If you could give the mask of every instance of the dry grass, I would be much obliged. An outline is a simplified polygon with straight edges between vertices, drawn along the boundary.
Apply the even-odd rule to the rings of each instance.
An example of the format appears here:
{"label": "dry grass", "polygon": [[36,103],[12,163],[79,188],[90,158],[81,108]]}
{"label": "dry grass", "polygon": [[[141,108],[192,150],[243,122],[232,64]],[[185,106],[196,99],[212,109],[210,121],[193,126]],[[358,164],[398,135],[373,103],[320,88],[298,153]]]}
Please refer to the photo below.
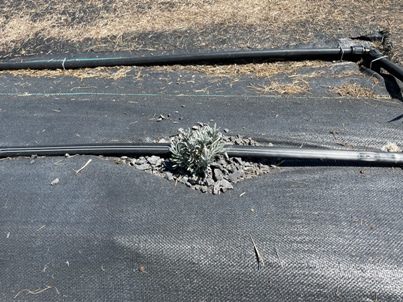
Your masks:
{"label": "dry grass", "polygon": [[180,70],[188,70],[188,71],[201,73],[217,77],[226,77],[240,75],[249,75],[253,77],[263,77],[268,78],[280,74],[284,74],[293,77],[293,76],[304,77],[311,77],[320,76],[320,72],[314,72],[310,74],[302,75],[298,72],[304,68],[312,68],[310,69],[325,67],[329,67],[332,63],[321,61],[297,61],[293,62],[288,61],[286,62],[274,62],[260,63],[242,64],[220,65],[190,65],[156,66],[151,68],[155,70],[171,71]]}
{"label": "dry grass", "polygon": [[64,70],[60,69],[56,70],[32,70],[28,69],[8,71],[0,71],[0,74],[11,74],[16,77],[32,77],[51,78],[55,78],[63,76],[71,76],[76,77],[80,79],[95,78],[106,78],[116,80],[125,77],[129,71],[130,71],[134,68],[130,67],[99,67],[97,68],[88,68],[78,69]]}
{"label": "dry grass", "polygon": [[333,89],[332,90],[341,96],[348,96],[357,98],[361,97],[376,98],[377,96],[373,91],[360,85],[356,83],[347,83],[337,87],[333,87]]}
{"label": "dry grass", "polygon": [[281,95],[306,94],[310,89],[310,88],[309,84],[305,81],[301,79],[299,80],[295,80],[294,82],[290,83],[281,83],[274,81],[270,82],[270,84],[265,86],[261,85],[250,85],[249,88],[253,89],[261,93],[265,94],[274,92]]}
{"label": "dry grass", "polygon": [[[208,27],[239,27],[241,31],[250,26],[267,35],[260,38],[259,42],[251,42],[250,46],[256,48],[274,46],[274,40],[278,39],[292,43],[312,42],[317,34],[327,37],[346,36],[352,33],[365,33],[376,28],[388,28],[399,51],[402,38],[401,24],[403,24],[403,15],[398,7],[402,5],[400,0],[364,0],[360,1],[342,0],[245,0],[241,1],[223,0],[159,0],[155,1],[147,0],[130,1],[92,0],[87,1],[73,0],[59,1],[53,0],[3,0],[0,6],[2,13],[0,17],[0,52],[7,53],[14,49],[20,49],[20,54],[31,53],[36,49],[24,49],[24,42],[39,37],[44,40],[55,39],[79,44],[85,39],[92,39],[96,43],[105,38],[108,50],[119,50],[129,43],[131,48],[142,48],[144,41],[125,41],[125,33],[139,34],[178,31],[197,33],[200,41],[195,47],[201,47],[212,33],[204,30]],[[257,32],[237,32],[241,35],[252,38]],[[239,47],[246,46],[239,41]]]}
{"label": "dry grass", "polygon": [[[52,3],[39,0],[35,6],[24,0],[19,8],[22,12],[10,19],[3,16],[1,21],[2,29],[1,34],[3,43],[32,37],[35,32],[41,31],[44,35],[76,41],[86,38],[100,38],[112,35],[118,36],[127,31],[145,32],[180,30],[190,28],[200,28],[208,24],[224,24],[228,25],[269,23],[276,24],[309,18],[313,11],[317,10],[316,4],[318,1],[301,0],[297,1],[264,1],[258,0],[236,1],[221,0],[217,1],[191,0],[184,1],[180,0],[162,1],[118,1],[108,6],[107,10],[103,10],[105,1],[101,0],[92,0],[85,5],[97,10],[97,18],[88,22],[81,22],[76,24],[71,16],[84,18],[82,9],[82,5],[72,5],[71,1]],[[3,5],[6,12],[17,14],[14,10],[15,5],[12,0],[6,0]],[[32,19],[37,13],[42,11],[44,16],[37,20]]]}

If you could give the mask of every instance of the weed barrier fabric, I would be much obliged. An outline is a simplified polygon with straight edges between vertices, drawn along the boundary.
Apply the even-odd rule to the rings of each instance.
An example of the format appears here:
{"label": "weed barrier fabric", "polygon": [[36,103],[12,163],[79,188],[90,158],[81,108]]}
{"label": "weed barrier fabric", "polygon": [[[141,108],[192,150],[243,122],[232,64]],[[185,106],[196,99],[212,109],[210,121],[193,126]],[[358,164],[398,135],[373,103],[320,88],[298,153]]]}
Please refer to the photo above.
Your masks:
{"label": "weed barrier fabric", "polygon": [[[88,156],[1,159],[2,188],[0,195],[0,301],[312,301],[403,301],[402,224],[403,210],[401,206],[403,170],[399,167],[383,167],[360,164],[346,165],[323,161],[286,161],[263,176],[237,183],[233,189],[219,195],[205,194],[126,165],[116,163],[113,158]],[[155,81],[160,77],[187,78],[176,73],[147,75],[147,80],[135,85],[130,77],[114,81],[103,79],[80,80],[65,77],[52,79],[18,78],[2,75],[3,85],[0,90],[1,146],[29,146],[58,144],[147,142],[177,134],[177,129],[191,127],[196,122],[213,122],[232,135],[241,134],[277,146],[336,148],[343,150],[380,150],[388,141],[402,146],[401,100],[335,98],[319,95],[276,97],[238,93],[237,86],[215,95],[194,95],[156,88]],[[259,265],[256,249],[263,260]]]}
{"label": "weed barrier fabric", "polygon": [[[93,300],[102,301],[157,300],[172,301],[273,300],[292,301],[297,299],[315,301],[338,300],[369,301],[377,296],[387,301],[401,301],[401,250],[401,183],[402,171],[382,168],[365,168],[365,173],[360,175],[358,167],[291,167],[273,172],[263,178],[239,184],[234,190],[218,196],[206,195],[131,168],[95,158],[79,177],[72,172],[86,162],[87,158],[77,157],[70,159],[43,158],[32,164],[30,159],[4,161],[0,167],[3,180],[1,221],[2,231],[1,257],[2,275],[2,301],[12,300],[23,289],[35,290],[52,287],[39,295],[31,295],[25,291],[17,297],[16,301],[74,301]],[[264,261],[264,267],[258,268],[250,235],[253,238]],[[52,187],[51,182],[57,178],[61,181]]]}

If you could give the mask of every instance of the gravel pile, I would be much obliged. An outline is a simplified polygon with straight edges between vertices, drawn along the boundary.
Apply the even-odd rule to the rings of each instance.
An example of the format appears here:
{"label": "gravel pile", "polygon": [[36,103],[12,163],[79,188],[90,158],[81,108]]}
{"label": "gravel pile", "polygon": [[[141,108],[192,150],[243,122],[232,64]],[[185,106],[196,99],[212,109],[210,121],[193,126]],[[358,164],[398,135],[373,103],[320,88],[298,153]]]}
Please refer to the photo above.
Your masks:
{"label": "gravel pile", "polygon": [[[139,170],[147,172],[162,177],[170,181],[183,184],[192,189],[199,190],[204,193],[220,194],[232,189],[235,184],[246,179],[254,178],[269,173],[270,169],[270,159],[265,158],[259,159],[250,159],[238,157],[234,157],[230,158],[223,155],[219,156],[216,161],[211,164],[206,177],[199,177],[190,175],[183,170],[173,168],[172,164],[168,158],[153,155],[151,156],[142,156],[135,158],[130,158],[125,156],[120,158],[115,158],[116,164],[128,164]],[[223,142],[228,145],[259,145],[256,141],[238,135],[236,136],[223,136]]]}

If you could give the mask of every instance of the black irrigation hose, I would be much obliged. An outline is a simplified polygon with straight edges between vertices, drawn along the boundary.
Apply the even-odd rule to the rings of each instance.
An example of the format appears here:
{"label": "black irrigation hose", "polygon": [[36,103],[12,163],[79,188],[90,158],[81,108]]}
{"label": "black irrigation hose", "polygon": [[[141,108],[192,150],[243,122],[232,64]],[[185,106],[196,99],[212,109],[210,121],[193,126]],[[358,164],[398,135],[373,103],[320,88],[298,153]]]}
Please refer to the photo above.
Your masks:
{"label": "black irrigation hose", "polygon": [[240,61],[244,62],[268,60],[278,61],[283,60],[345,60],[358,61],[363,58],[368,64],[370,68],[379,72],[379,68],[383,68],[390,73],[403,82],[403,69],[392,62],[378,50],[369,48],[362,46],[351,46],[351,47],[304,49],[285,49],[226,51],[217,52],[178,54],[157,55],[139,56],[119,53],[83,54],[73,55],[69,54],[49,57],[49,59],[43,58],[27,57],[4,62],[0,62],[0,70],[35,69],[64,69],[91,68],[105,66],[141,66],[162,65],[185,64],[220,63],[228,63]]}
{"label": "black irrigation hose", "polygon": [[403,164],[403,153],[387,152],[351,151],[347,150],[316,149],[287,148],[256,146],[227,146],[227,155],[235,157],[258,157],[267,158],[275,157],[279,158],[302,159],[338,160],[343,161],[350,161],[373,162],[387,164]]}
{"label": "black irrigation hose", "polygon": [[[352,151],[342,150],[314,149],[288,148],[283,148],[259,146],[242,146],[226,145],[227,154],[232,157],[281,158],[304,159],[312,159],[333,160],[348,161],[375,162],[381,164],[403,164],[403,153],[385,152]],[[163,155],[170,156],[169,144],[154,144],[131,144],[109,145],[86,145],[64,146],[23,147],[8,147],[0,149],[0,157],[30,156],[34,155],[43,156],[63,156],[67,154],[96,155],[113,156],[154,155]]]}
{"label": "black irrigation hose", "polygon": [[17,61],[0,62],[0,70],[33,69],[70,69],[91,67],[133,65],[138,66],[188,64],[213,63],[224,63],[240,61],[267,60],[340,60],[342,59],[359,61],[370,49],[360,46],[353,46],[346,48],[338,48],[298,49],[283,49],[261,50],[235,51],[228,51],[186,54],[178,54],[139,56],[124,55],[120,56],[115,53],[107,54],[97,54],[92,57],[88,57],[69,55],[57,58],[53,57],[49,59],[23,58]]}
{"label": "black irrigation hose", "polygon": [[374,49],[372,49],[364,55],[364,57],[369,65],[369,68],[378,72],[381,67],[397,78],[401,81],[403,82],[403,69],[398,66],[392,62],[378,50]]}
{"label": "black irrigation hose", "polygon": [[390,73],[403,82],[403,69],[392,62],[378,50],[360,46],[353,46],[349,47],[307,49],[284,49],[228,51],[184,54],[174,54],[139,56],[114,52],[110,53],[84,54],[73,55],[69,54],[43,58],[27,57],[4,62],[0,62],[0,70],[35,69],[66,69],[89,68],[105,66],[141,66],[162,65],[185,64],[222,63],[228,63],[240,61],[245,62],[268,60],[276,61],[283,60],[346,60],[357,61],[363,58],[368,64],[370,68],[378,71],[383,68]]}
{"label": "black irrigation hose", "polygon": [[94,155],[117,156],[142,155],[169,155],[169,144],[163,144],[145,143],[143,144],[126,144],[112,145],[108,144],[102,145],[80,145],[58,146],[49,146],[27,147],[12,147],[0,148],[0,157],[33,156],[31,155],[46,156],[63,156],[67,154]]}

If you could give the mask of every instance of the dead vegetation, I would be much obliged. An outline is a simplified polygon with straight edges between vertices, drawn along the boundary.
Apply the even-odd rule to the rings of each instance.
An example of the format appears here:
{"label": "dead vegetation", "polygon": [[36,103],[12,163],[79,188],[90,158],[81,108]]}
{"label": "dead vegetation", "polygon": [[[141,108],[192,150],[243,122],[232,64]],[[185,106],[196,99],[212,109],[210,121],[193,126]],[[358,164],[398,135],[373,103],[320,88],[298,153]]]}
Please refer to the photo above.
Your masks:
{"label": "dead vegetation", "polygon": [[312,43],[319,39],[337,38],[365,34],[373,30],[388,29],[395,44],[395,60],[402,54],[402,31],[403,15],[397,7],[401,6],[400,0],[362,1],[336,0],[249,0],[241,1],[219,0],[189,0],[151,1],[147,0],[131,1],[92,0],[83,2],[78,0],[57,1],[53,0],[3,0],[0,5],[0,54],[4,57],[15,55],[36,54],[40,52],[67,51],[74,49],[78,51],[99,50],[155,49],[200,48],[247,48],[285,47],[302,43]]}
{"label": "dead vegetation", "polygon": [[[148,69],[169,72],[181,70],[186,70],[190,72],[204,74],[216,77],[230,77],[234,79],[237,75],[248,75],[252,78],[258,78],[262,77],[267,78],[280,74],[286,75],[292,78],[309,78],[321,76],[324,71],[316,71],[306,74],[301,74],[301,71],[305,68],[312,70],[331,66],[332,62],[316,61],[298,61],[294,62],[276,62],[241,64],[217,65],[183,65],[161,66],[155,66],[147,67]],[[136,67],[141,74],[142,67],[120,66],[116,67],[102,67],[64,70],[60,69],[56,70],[22,70],[0,71],[0,74],[4,73],[11,74],[17,77],[21,76],[40,77],[55,78],[61,76],[73,76],[81,79],[90,78],[107,78],[116,80],[125,76]]]}
{"label": "dead vegetation", "polygon": [[333,87],[333,91],[335,92],[341,96],[348,96],[356,98],[365,97],[372,98],[376,98],[377,96],[374,91],[360,85],[356,83],[345,83],[345,84],[335,87]]}
{"label": "dead vegetation", "polygon": [[282,83],[275,81],[271,81],[270,84],[266,85],[250,85],[249,88],[253,89],[261,93],[265,94],[274,92],[281,95],[305,94],[310,90],[310,86],[309,86],[308,82],[301,79],[300,79],[290,83]]}
{"label": "dead vegetation", "polygon": [[16,77],[30,77],[51,78],[55,78],[63,76],[70,76],[78,78],[82,80],[90,78],[105,78],[115,80],[125,77],[133,68],[129,66],[120,66],[116,67],[103,67],[91,68],[73,69],[61,70],[63,69],[51,70],[47,69],[41,70],[32,70],[28,69],[16,70],[12,70],[0,71],[0,74],[10,74]]}
{"label": "dead vegetation", "polygon": [[[296,75],[300,71],[304,68],[310,68],[312,69],[331,66],[331,62],[317,61],[297,61],[293,62],[288,61],[286,62],[271,62],[261,63],[241,64],[219,65],[187,65],[159,66],[152,67],[152,69],[157,70],[171,71],[180,70],[188,70],[188,71],[201,73],[218,77],[225,77],[237,75],[250,75],[253,77],[263,77],[268,78],[280,74],[286,74],[290,76]],[[303,75],[301,77],[310,77],[317,76],[316,72],[311,74]]]}

